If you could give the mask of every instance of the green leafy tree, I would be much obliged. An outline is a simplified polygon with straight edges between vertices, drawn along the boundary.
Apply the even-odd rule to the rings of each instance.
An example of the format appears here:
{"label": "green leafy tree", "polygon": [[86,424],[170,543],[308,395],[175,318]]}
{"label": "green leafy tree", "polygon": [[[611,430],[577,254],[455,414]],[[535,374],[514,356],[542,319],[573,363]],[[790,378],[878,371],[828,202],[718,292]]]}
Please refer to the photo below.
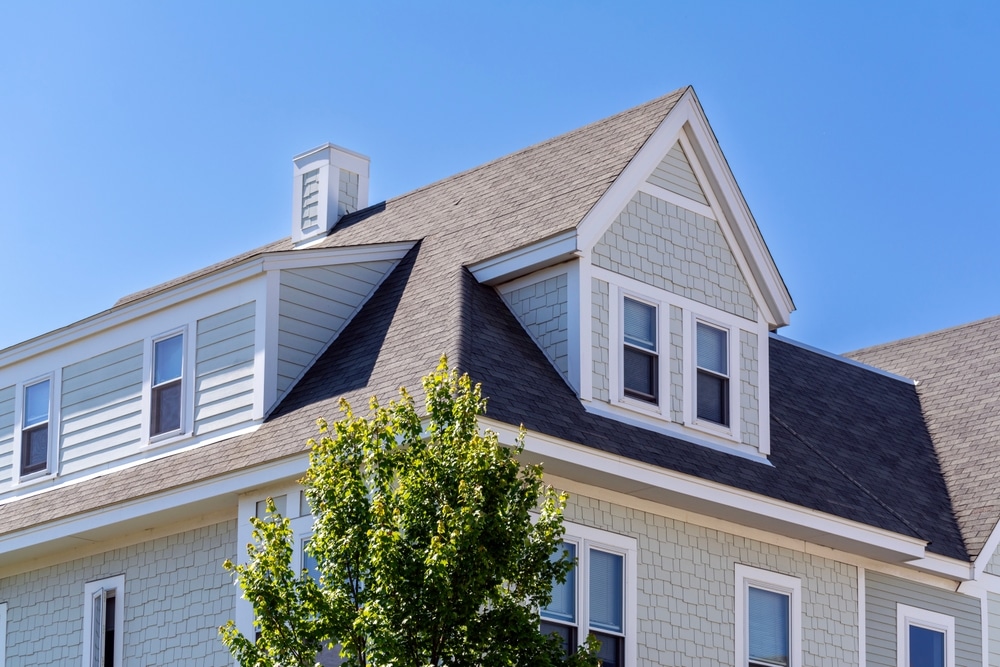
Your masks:
{"label": "green leafy tree", "polygon": [[320,440],[311,440],[310,468],[302,482],[314,516],[314,533],[305,550],[318,562],[318,582],[293,566],[289,520],[277,516],[270,502],[268,519],[252,519],[254,542],[248,546],[249,560],[245,565],[224,564],[238,580],[255,613],[257,637],[244,637],[231,621],[220,629],[224,642],[243,667],[302,667],[314,665],[318,649],[338,644],[348,664],[363,667],[562,665],[579,667],[596,664],[596,642],[592,640],[570,657],[554,638],[540,635],[538,609],[550,603],[552,580],[563,582],[574,564],[565,551],[559,551],[565,497],[543,486],[541,466],[521,465],[522,437],[513,448],[501,446],[495,433],[479,430],[478,417],[486,410],[479,386],[447,367],[444,358],[436,371],[423,379],[427,419],[424,424],[403,388],[400,399],[382,408],[373,398],[369,417],[356,417],[346,402],[340,403],[345,417],[331,425],[319,420]]}

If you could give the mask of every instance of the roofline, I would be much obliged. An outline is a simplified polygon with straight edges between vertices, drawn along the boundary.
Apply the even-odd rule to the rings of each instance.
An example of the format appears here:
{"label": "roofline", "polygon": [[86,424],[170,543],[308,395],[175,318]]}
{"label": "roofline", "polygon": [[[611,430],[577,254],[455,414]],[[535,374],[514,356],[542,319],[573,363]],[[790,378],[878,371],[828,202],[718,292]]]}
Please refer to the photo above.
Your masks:
{"label": "roofline", "polygon": [[821,349],[781,335],[772,332],[768,335],[772,338],[799,348],[842,363],[911,385],[916,386],[917,382],[915,380],[886,371],[880,368],[863,363],[854,359]]}
{"label": "roofline", "polygon": [[953,333],[960,330],[982,325],[1000,320],[1000,315],[994,315],[976,320],[940,329],[882,343],[864,347],[845,353],[851,355],[883,350],[898,345],[905,345],[917,341]]}
{"label": "roofline", "polygon": [[[931,572],[937,560],[927,560],[927,540],[886,530],[733,487],[638,461],[537,432],[527,432],[524,436],[524,451],[543,460],[546,470],[553,474],[684,509],[762,529],[898,565],[927,561]],[[480,416],[480,426],[495,431],[503,442],[515,442],[520,430],[507,423]],[[951,577],[956,575],[951,567],[944,575]]]}
{"label": "roofline", "polygon": [[254,277],[271,270],[309,266],[319,262],[326,265],[390,259],[398,260],[415,245],[416,241],[325,248],[312,248],[262,252],[169,288],[155,291],[122,305],[118,305],[73,323],[0,350],[0,368],[36,356],[157,311]]}

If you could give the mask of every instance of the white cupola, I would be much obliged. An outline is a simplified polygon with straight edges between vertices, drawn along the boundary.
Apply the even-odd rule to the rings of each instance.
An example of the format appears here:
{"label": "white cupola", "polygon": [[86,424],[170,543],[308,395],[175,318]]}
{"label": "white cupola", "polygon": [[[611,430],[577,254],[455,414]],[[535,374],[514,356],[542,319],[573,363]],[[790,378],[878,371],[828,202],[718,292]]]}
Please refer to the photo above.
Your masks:
{"label": "white cupola", "polygon": [[325,236],[344,215],[366,207],[368,203],[369,169],[370,161],[368,157],[328,143],[293,158],[294,168],[293,189],[292,240],[298,246]]}

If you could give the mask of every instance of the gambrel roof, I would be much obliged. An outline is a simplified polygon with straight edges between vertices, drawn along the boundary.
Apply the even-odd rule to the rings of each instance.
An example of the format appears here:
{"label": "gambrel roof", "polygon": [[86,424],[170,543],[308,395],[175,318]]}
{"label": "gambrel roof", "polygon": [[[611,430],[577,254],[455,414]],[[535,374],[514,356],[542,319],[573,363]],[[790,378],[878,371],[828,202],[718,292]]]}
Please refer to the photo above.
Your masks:
{"label": "gambrel roof", "polygon": [[[353,320],[256,431],[0,506],[0,534],[231,474],[305,452],[317,418],[337,419],[339,397],[346,397],[360,413],[373,394],[386,401],[396,396],[398,387],[405,384],[421,404],[420,378],[435,366],[441,354],[482,384],[489,401],[488,418],[598,451],[922,541],[936,554],[963,560],[968,558],[920,409],[921,390],[900,379],[776,338],[770,339],[771,447],[769,462],[738,456],[590,413],[513,316],[493,287],[479,284],[467,267],[575,229],[607,192],[688,89],[684,89],[596,123],[347,216],[316,247],[334,248],[404,241],[417,243]],[[123,299],[117,308],[267,252],[296,252],[288,239]],[[899,485],[900,479],[920,479],[920,484]]]}

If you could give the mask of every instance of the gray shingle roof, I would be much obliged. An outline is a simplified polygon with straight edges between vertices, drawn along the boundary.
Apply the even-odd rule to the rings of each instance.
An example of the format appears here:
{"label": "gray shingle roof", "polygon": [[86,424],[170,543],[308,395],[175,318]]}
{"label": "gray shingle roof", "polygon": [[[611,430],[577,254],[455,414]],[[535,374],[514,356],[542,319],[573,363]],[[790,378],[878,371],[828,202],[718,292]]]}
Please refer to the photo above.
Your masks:
{"label": "gray shingle roof", "polygon": [[973,323],[852,352],[846,355],[862,362],[914,379],[929,433],[933,441],[967,549],[972,556],[978,555],[1000,516],[1000,414],[1000,316]]}
{"label": "gray shingle roof", "polygon": [[[398,386],[406,385],[421,405],[420,378],[435,366],[441,354],[482,383],[490,417],[592,447],[892,531],[929,540],[933,552],[964,559],[966,555],[912,385],[772,338],[771,351],[772,467],[588,413],[493,290],[476,282],[465,266],[575,228],[628,163],[685,91],[681,91],[346,217],[318,247],[334,247],[420,239],[375,294],[257,432],[137,466],[0,507],[0,534],[305,452],[317,417],[336,418],[341,395],[362,409],[373,394],[385,401],[396,396]],[[282,241],[130,298],[140,298],[266,251],[291,249],[288,241]],[[921,479],[919,486],[897,484],[899,479]]]}
{"label": "gray shingle roof", "polygon": [[[396,279],[386,284],[334,346],[357,345],[367,356],[353,350],[344,361],[354,372],[348,398],[363,407],[370,396],[395,397],[398,386],[419,387],[419,380],[445,352],[455,360],[466,332],[461,325],[462,266],[513,250],[575,227],[633,157],[687,89],[680,89],[663,97],[345,217],[324,241],[311,247],[335,247],[423,239],[419,253],[413,250],[395,271]],[[314,418],[321,416],[337,417],[336,398],[315,377],[332,362],[328,353],[284,402],[281,409],[253,436],[236,438],[178,454],[0,506],[0,534],[162,491],[305,451],[305,440],[315,434]],[[115,309],[269,252],[292,250],[291,239],[283,239],[155,287],[122,298]],[[299,414],[288,409],[309,390],[315,404]],[[373,311],[392,320],[379,320],[381,328],[374,335],[368,330]]]}

